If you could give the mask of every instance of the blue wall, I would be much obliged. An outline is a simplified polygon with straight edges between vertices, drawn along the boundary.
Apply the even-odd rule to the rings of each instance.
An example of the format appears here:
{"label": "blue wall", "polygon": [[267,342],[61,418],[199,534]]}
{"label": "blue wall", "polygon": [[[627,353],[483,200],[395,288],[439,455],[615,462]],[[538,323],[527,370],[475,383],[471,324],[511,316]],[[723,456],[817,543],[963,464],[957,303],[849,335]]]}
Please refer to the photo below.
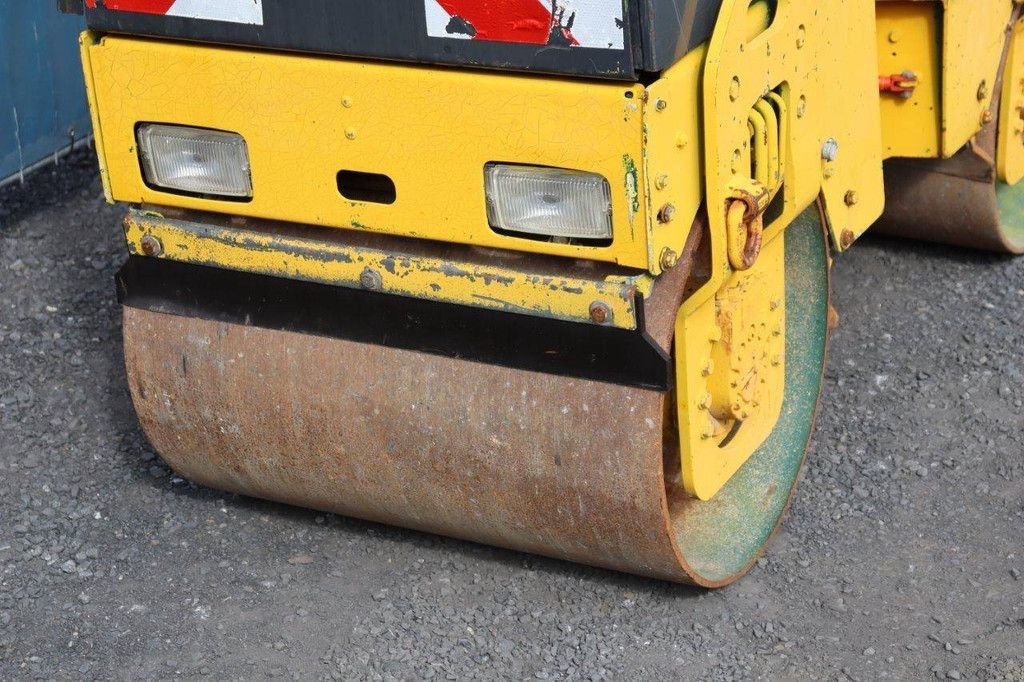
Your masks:
{"label": "blue wall", "polygon": [[84,28],[83,18],[76,16],[59,14],[56,0],[0,0],[0,182],[23,168],[53,155],[54,151],[69,145],[68,129],[74,128],[76,140],[87,136],[91,129],[83,82],[77,36]]}

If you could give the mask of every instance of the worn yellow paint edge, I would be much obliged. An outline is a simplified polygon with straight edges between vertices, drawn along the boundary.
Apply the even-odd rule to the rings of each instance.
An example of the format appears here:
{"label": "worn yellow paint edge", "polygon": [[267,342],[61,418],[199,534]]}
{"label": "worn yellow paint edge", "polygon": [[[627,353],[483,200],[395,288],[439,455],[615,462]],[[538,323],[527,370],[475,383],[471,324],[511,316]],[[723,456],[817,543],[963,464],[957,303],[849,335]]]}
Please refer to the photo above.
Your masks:
{"label": "worn yellow paint edge", "polygon": [[125,218],[124,228],[130,254],[143,255],[142,238],[149,236],[160,241],[159,257],[186,263],[351,288],[363,288],[367,271],[383,293],[562,320],[592,324],[591,307],[596,303],[604,304],[610,314],[603,326],[632,330],[637,328],[636,296],[649,296],[655,279],[647,274],[588,279],[519,271],[510,268],[334,243],[315,239],[269,234],[245,229],[169,219],[132,209]]}
{"label": "worn yellow paint edge", "polygon": [[106,201],[111,204],[115,203],[112,193],[104,148],[103,128],[100,121],[99,110],[96,99],[96,91],[91,59],[91,47],[99,41],[99,37],[90,31],[85,31],[79,35],[79,43],[84,75],[84,79],[88,105],[90,112],[101,180]]}

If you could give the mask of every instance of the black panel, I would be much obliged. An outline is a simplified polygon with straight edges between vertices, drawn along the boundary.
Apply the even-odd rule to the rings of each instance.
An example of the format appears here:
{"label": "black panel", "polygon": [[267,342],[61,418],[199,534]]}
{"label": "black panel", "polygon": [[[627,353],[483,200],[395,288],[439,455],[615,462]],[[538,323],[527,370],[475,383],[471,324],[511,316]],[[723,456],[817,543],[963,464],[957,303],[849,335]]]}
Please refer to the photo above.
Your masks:
{"label": "black panel", "polygon": [[635,0],[640,4],[641,16],[638,23],[641,28],[642,57],[642,70],[650,72],[659,72],[669,67],[695,47],[710,39],[723,0]]}
{"label": "black panel", "polygon": [[[672,389],[672,360],[642,332],[577,323],[278,278],[181,263],[168,260],[131,256],[117,276],[118,299],[122,304],[156,312],[336,338],[533,371],[664,391]],[[637,306],[642,312],[642,300],[638,298]]]}
{"label": "black panel", "polygon": [[264,25],[257,26],[106,10],[100,0],[95,8],[86,8],[87,23],[93,30],[239,45],[253,45],[268,48],[429,63],[452,64],[623,79],[632,79],[635,75],[633,36],[637,12],[624,13],[625,31],[625,50],[489,42],[429,37],[426,31],[426,11],[422,0],[263,0]]}

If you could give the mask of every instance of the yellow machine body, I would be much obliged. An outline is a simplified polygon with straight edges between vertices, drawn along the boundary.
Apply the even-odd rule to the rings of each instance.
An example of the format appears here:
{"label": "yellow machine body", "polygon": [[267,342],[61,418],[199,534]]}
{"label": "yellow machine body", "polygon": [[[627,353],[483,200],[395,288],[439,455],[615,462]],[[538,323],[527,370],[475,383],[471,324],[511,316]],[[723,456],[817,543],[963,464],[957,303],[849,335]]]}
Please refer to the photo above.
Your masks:
{"label": "yellow machine body", "polygon": [[[234,460],[245,448],[217,423],[224,462],[191,460],[181,465],[201,481],[239,491],[366,516],[663,577],[720,586],[748,569],[785,505],[801,458],[778,454],[807,440],[823,364],[830,253],[845,251],[887,210],[888,158],[937,163],[999,141],[989,163],[1006,187],[1024,177],[1024,30],[1012,0],[823,0],[724,0],[712,37],[648,83],[628,83],[397,64],[86,33],[80,42],[107,199],[132,204],[124,229],[132,257],[502,313],[642,337],[664,357],[675,381],[664,393],[469,365],[457,357],[432,362],[344,340],[334,344],[283,328],[270,331],[207,320],[167,320],[164,308],[126,312],[126,344],[159,344],[168,361],[129,350],[129,376],[146,430],[173,453],[185,445],[174,433],[190,422],[200,436],[212,414],[183,399],[201,379],[176,373],[179,360],[216,385],[217,421],[246,404],[233,388],[258,384],[253,377],[222,365],[218,353],[252,353],[253,370],[288,382],[315,375],[318,364],[358,357],[360,385],[350,389],[371,411],[338,408],[327,392],[303,403],[301,386],[288,384],[291,403],[267,406],[277,418],[294,420],[283,443],[317,442],[308,462],[357,481],[366,499],[337,501],[304,471],[295,477],[267,450],[257,464]],[[599,555],[617,543],[614,529],[595,528],[584,543],[545,526],[551,537],[521,535],[534,518],[505,499],[500,523],[478,508],[479,496],[460,487],[480,531],[463,531],[426,488],[413,519],[390,514],[413,496],[408,481],[441,472],[439,461],[395,460],[395,479],[365,471],[354,459],[379,420],[422,458],[436,451],[448,423],[432,411],[421,434],[412,418],[435,395],[445,395],[472,438],[454,438],[451,477],[490,468],[497,452],[522,459],[521,482],[561,529],[578,527],[589,503],[659,526],[641,557]],[[613,239],[601,245],[516,237],[489,226],[483,168],[494,162],[587,171],[605,177],[611,188]],[[136,129],[147,122],[238,132],[248,144],[253,195],[247,202],[181,195],[146,184],[140,164]],[[393,204],[346,200],[334,179],[341,170],[383,174],[397,187]],[[325,415],[353,421],[338,445],[301,432],[302,424]],[[994,193],[994,172],[971,176],[972,188]],[[235,413],[266,441],[274,430]],[[635,453],[643,472],[629,470],[625,453]],[[500,405],[500,391],[514,392],[515,407]],[[553,480],[569,481],[565,491],[543,489]],[[350,376],[330,370],[332,381],[343,384]],[[474,407],[491,410],[472,425]],[[486,374],[495,391],[473,382]],[[424,509],[447,519],[432,525]],[[523,445],[536,432],[536,449]]]}

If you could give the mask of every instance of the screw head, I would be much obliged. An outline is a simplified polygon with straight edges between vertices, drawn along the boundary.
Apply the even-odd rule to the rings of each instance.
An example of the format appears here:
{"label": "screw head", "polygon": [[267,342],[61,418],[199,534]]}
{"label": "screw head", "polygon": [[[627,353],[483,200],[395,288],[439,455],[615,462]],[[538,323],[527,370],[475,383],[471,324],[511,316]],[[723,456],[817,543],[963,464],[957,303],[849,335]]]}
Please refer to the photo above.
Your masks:
{"label": "screw head", "polygon": [[838,156],[839,146],[838,141],[833,138],[828,138],[823,144],[821,154],[822,159],[829,162],[834,162]]}
{"label": "screw head", "polygon": [[659,210],[657,218],[660,223],[668,223],[672,221],[676,210],[673,204],[670,203],[665,205]]}
{"label": "screw head", "polygon": [[381,275],[377,272],[367,268],[360,274],[360,283],[362,287],[368,290],[373,291],[379,290],[382,286],[382,280]]}
{"label": "screw head", "polygon": [[160,256],[163,252],[162,244],[158,238],[152,235],[145,235],[140,239],[140,244],[143,254],[153,257]]}
{"label": "screw head", "polygon": [[606,303],[599,301],[595,301],[590,305],[589,312],[591,320],[597,324],[605,324],[611,320],[612,316],[612,312]]}
{"label": "screw head", "polygon": [[849,207],[856,205],[858,201],[858,197],[857,192],[853,190],[850,190],[845,193],[844,200],[845,204]]}
{"label": "screw head", "polygon": [[345,130],[345,135],[347,139],[351,140],[355,140],[357,136],[356,130],[350,128]]}
{"label": "screw head", "polygon": [[678,254],[670,248],[664,248],[660,256],[660,264],[663,270],[670,270],[678,264]]}

